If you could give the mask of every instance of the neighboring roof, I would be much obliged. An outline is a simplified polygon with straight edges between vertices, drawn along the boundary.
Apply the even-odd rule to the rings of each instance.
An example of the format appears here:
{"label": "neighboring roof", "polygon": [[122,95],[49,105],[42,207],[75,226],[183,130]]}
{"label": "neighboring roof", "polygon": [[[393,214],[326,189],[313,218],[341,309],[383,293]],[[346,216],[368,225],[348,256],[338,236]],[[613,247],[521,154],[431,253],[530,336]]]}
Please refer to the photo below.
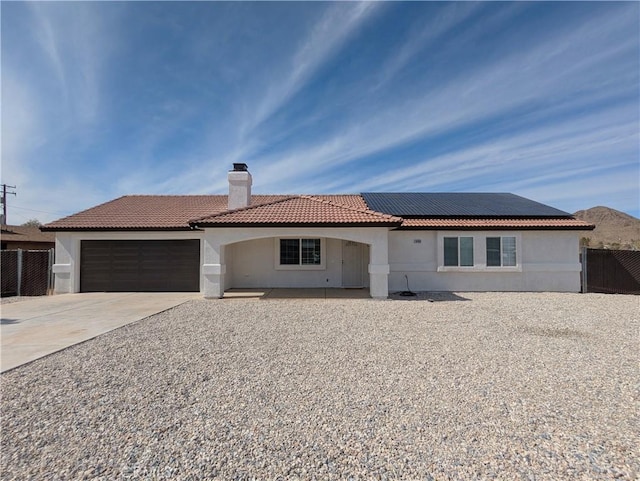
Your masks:
{"label": "neighboring roof", "polygon": [[[261,226],[366,226],[400,226],[401,218],[369,210],[365,208],[353,207],[357,203],[350,199],[341,199],[349,196],[315,196],[299,195],[279,200],[266,204],[225,212],[199,219],[194,219],[191,224],[201,227],[207,226],[228,227]],[[351,201],[349,206],[345,203],[336,203],[340,200]]]}
{"label": "neighboring roof", "polygon": [[592,230],[594,226],[578,219],[570,218],[547,218],[530,219],[523,218],[517,219],[491,218],[487,219],[471,218],[444,218],[436,219],[432,218],[424,219],[404,219],[400,228],[404,230],[440,230],[444,229],[467,230],[499,230],[506,229],[529,230]]}
{"label": "neighboring roof", "polygon": [[32,242],[55,243],[55,233],[41,232],[39,227],[16,226],[10,225],[3,225],[1,229],[0,236],[1,240],[7,242]]}
{"label": "neighboring roof", "polygon": [[363,193],[362,196],[369,208],[373,210],[403,217],[418,217],[422,218],[435,217],[476,217],[480,218],[493,217],[515,218],[522,217],[571,217],[571,214],[537,202],[509,193]]}

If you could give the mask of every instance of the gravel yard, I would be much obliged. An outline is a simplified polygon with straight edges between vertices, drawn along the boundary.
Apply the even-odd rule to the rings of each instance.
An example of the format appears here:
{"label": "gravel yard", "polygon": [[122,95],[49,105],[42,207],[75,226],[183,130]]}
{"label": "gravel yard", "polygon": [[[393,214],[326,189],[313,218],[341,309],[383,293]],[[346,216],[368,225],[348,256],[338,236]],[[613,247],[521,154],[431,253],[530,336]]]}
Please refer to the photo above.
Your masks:
{"label": "gravel yard", "polygon": [[8,304],[30,300],[36,299],[42,296],[14,296],[10,297],[0,298],[0,305]]}
{"label": "gravel yard", "polygon": [[271,300],[249,299],[192,301],[2,375],[1,476],[3,480],[80,479],[156,479],[189,480],[214,479],[487,479],[563,480],[636,479],[640,476],[639,361],[640,298],[632,296],[537,293],[458,293],[421,296],[433,300],[307,299]]}

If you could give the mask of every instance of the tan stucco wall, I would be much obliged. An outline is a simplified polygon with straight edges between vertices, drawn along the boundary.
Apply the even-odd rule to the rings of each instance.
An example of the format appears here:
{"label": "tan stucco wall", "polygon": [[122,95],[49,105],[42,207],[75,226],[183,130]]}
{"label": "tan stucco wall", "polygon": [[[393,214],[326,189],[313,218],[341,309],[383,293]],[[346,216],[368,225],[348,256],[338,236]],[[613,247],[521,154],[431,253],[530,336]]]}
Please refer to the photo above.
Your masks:
{"label": "tan stucco wall", "polygon": [[[406,274],[411,290],[442,291],[545,291],[580,292],[579,234],[572,231],[391,231],[389,237],[389,261],[390,267],[389,288],[391,292],[406,289]],[[444,236],[474,236],[474,268],[442,269],[442,240]],[[485,239],[492,236],[517,236],[518,266],[514,268],[486,268]]]}
{"label": "tan stucco wall", "polygon": [[[366,280],[374,297],[386,297],[388,291],[406,290],[406,274],[412,290],[477,291],[546,291],[579,292],[581,267],[578,258],[579,233],[567,231],[389,231],[385,228],[339,228],[335,229],[319,228],[251,228],[247,229],[227,228],[185,232],[90,232],[58,233],[56,237],[55,286],[56,292],[79,292],[80,242],[84,239],[199,239],[201,243],[201,292],[207,297],[220,297],[229,287],[340,287],[342,283],[341,260],[341,243],[343,239],[368,244],[368,258]],[[310,271],[280,271],[274,268],[276,238],[283,236],[320,237],[326,238],[326,264],[324,270]],[[487,268],[483,266],[485,237],[514,234],[517,238],[518,265],[515,269]],[[474,251],[476,264],[472,269],[442,269],[442,236],[462,235],[475,237]]]}

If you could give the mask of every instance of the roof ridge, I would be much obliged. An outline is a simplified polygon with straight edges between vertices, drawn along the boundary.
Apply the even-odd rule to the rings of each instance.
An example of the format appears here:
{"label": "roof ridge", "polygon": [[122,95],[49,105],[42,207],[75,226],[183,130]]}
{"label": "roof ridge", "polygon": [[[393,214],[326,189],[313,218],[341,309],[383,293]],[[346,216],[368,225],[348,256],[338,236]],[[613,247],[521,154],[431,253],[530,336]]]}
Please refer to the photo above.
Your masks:
{"label": "roof ridge", "polygon": [[290,200],[301,196],[293,196],[288,196],[281,199],[277,199],[269,202],[261,203],[255,205],[251,205],[235,209],[227,210],[210,215],[208,215],[201,217],[188,220],[188,224],[196,223],[205,219],[209,219],[219,217],[230,214],[249,210],[265,206],[273,205]]}
{"label": "roof ridge", "polygon": [[355,212],[382,219],[395,222],[402,222],[402,218],[384,213],[373,211],[369,209],[363,209],[320,198],[314,195],[302,194],[288,196],[284,198],[272,201],[221,212],[211,215],[197,218],[189,221],[189,225],[222,217],[263,207],[271,206],[295,200],[305,200],[334,207],[352,212]]}
{"label": "roof ridge", "polygon": [[[127,194],[117,198],[138,197],[226,197],[228,194]],[[113,199],[116,200],[118,199]]]}
{"label": "roof ridge", "polygon": [[349,210],[372,215],[380,216],[389,219],[393,219],[399,221],[403,219],[400,217],[376,211],[369,209],[363,209],[356,207],[331,201],[332,200],[318,198],[317,195],[304,194],[299,196],[300,198],[304,198],[315,201],[321,203],[327,204]]}

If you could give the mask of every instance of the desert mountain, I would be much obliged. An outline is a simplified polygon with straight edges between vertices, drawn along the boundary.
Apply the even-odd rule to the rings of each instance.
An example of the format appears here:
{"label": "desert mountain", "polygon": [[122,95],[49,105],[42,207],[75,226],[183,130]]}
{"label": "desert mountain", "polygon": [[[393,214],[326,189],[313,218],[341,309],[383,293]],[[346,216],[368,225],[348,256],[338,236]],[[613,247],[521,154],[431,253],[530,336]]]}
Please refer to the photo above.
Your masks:
{"label": "desert mountain", "polygon": [[610,208],[602,206],[599,206],[588,209],[579,211],[573,214],[577,218],[595,225],[597,227],[592,231],[586,231],[583,236],[584,240],[589,239],[588,246],[593,248],[606,247],[628,249],[633,248],[640,249],[640,219],[634,217],[623,212]]}

